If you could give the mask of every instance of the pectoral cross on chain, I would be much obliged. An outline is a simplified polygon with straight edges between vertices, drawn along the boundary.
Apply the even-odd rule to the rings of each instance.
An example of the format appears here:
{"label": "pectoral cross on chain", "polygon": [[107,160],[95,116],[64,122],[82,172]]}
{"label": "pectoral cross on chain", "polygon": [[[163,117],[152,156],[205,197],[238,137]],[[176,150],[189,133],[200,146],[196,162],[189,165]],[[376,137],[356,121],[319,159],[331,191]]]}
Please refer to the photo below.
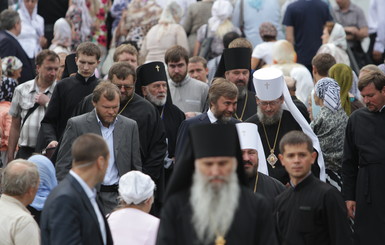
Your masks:
{"label": "pectoral cross on chain", "polygon": [[157,65],[155,68],[157,69],[157,72],[159,72],[159,68],[161,68]]}
{"label": "pectoral cross on chain", "polygon": [[265,85],[267,90],[268,90],[270,84],[267,82],[263,85]]}
{"label": "pectoral cross on chain", "polygon": [[216,240],[215,241],[215,245],[225,245],[226,244],[226,240],[221,236],[217,236]]}

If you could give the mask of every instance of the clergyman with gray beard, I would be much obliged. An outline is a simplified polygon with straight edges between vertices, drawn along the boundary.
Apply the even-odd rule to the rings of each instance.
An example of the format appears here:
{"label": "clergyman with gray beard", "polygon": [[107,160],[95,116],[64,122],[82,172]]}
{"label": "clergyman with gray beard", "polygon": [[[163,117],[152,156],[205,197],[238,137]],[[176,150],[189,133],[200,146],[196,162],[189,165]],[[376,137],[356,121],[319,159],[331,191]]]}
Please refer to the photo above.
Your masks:
{"label": "clergyman with gray beard", "polygon": [[167,193],[158,233],[157,245],[176,245],[182,244],[187,245],[200,244],[204,245],[213,244],[231,244],[254,245],[265,244],[276,245],[277,241],[274,231],[271,206],[265,198],[259,194],[254,194],[247,186],[242,163],[242,156],[236,128],[234,124],[201,124],[192,126],[189,130],[191,145],[182,158],[177,159],[176,166]]}
{"label": "clergyman with gray beard", "polygon": [[[254,73],[254,85],[257,91],[256,100],[258,107],[256,114],[245,121],[248,122],[257,124],[265,155],[269,176],[270,176],[280,181],[285,185],[287,185],[289,181],[289,176],[285,169],[278,158],[279,153],[278,145],[281,138],[287,133],[294,130],[302,131],[302,128],[306,127],[310,128],[305,119],[298,121],[294,116],[293,111],[288,110],[288,103],[292,103],[295,108],[289,93],[285,98],[284,91],[284,86],[286,86],[281,71],[273,68],[262,68]],[[317,177],[317,169],[318,165],[314,164],[313,172]],[[296,113],[303,117],[298,108]],[[287,105],[284,110],[283,104]]]}

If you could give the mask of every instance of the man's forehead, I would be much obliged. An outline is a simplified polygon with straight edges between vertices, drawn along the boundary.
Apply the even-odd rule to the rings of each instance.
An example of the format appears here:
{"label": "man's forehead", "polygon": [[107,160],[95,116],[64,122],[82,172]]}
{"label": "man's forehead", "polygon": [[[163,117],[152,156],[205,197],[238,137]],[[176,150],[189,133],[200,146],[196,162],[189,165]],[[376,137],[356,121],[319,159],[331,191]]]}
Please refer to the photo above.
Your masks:
{"label": "man's forehead", "polygon": [[93,60],[93,61],[97,62],[97,56],[95,55],[89,55],[82,53],[81,53],[76,57],[79,61],[79,59],[83,60],[87,60],[89,61]]}
{"label": "man's forehead", "polygon": [[126,77],[127,78],[122,79],[118,78],[114,73],[112,80],[112,83],[124,83],[133,84],[134,82],[133,76],[131,74]]}
{"label": "man's forehead", "polygon": [[186,64],[186,61],[184,59],[180,59],[177,61],[170,61],[169,60],[168,65],[173,65]]}
{"label": "man's forehead", "polygon": [[203,70],[204,66],[202,62],[190,62],[189,65],[189,67],[193,66],[195,68],[202,68]]}
{"label": "man's forehead", "polygon": [[247,69],[232,69],[234,70],[229,70],[230,73],[239,73],[248,72],[249,74],[249,70]]}
{"label": "man's forehead", "polygon": [[167,85],[167,82],[165,81],[154,81],[156,82],[152,82],[152,83],[148,85],[154,85],[152,86],[161,85]]}
{"label": "man's forehead", "polygon": [[197,162],[199,163],[199,162],[203,163],[210,162],[221,162],[234,160],[237,158],[230,156],[216,156],[212,157],[204,157],[196,159]]}

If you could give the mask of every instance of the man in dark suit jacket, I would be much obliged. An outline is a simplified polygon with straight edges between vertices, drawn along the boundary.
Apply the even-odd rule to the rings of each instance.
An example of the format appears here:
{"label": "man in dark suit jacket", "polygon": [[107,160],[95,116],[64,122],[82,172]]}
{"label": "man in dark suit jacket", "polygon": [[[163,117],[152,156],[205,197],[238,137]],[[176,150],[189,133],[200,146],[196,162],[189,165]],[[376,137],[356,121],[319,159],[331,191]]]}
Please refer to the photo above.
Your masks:
{"label": "man in dark suit jacket", "polygon": [[46,201],[41,217],[41,240],[42,244],[83,244],[96,245],[113,244],[109,227],[99,203],[97,202],[95,186],[99,183],[103,181],[108,167],[109,153],[108,146],[101,136],[93,134],[84,134],[77,139],[72,146],[72,152],[73,162],[71,171],[66,177],[50,194]]}
{"label": "man in dark suit jacket", "polygon": [[105,178],[102,182],[98,196],[101,200],[106,213],[108,213],[117,206],[118,187],[119,177],[131,170],[142,170],[140,151],[139,136],[137,123],[131,119],[118,115],[120,100],[120,92],[116,85],[109,82],[101,82],[95,89],[93,93],[93,102],[95,109],[90,112],[70,119],[67,124],[58,152],[56,167],[56,171],[58,180],[62,180],[68,173],[71,163],[71,146],[75,139],[79,136],[86,133],[94,133],[102,136],[106,141],[110,150],[109,167]]}
{"label": "man in dark suit jacket", "polygon": [[238,95],[238,90],[236,85],[223,78],[217,78],[212,84],[209,90],[208,95],[209,110],[207,112],[186,120],[182,122],[179,129],[176,146],[175,155],[176,160],[179,155],[183,154],[184,148],[190,146],[188,133],[190,125],[199,124],[208,124],[212,123],[219,124],[235,124],[241,122],[233,117],[234,113],[236,112]]}
{"label": "man in dark suit jacket", "polygon": [[29,58],[19,43],[16,38],[21,32],[21,22],[19,14],[15,11],[11,10],[4,10],[0,15],[0,57],[14,56],[20,59],[23,64],[21,75],[19,79],[19,84],[30,80],[34,79],[35,75],[35,65],[34,61]]}

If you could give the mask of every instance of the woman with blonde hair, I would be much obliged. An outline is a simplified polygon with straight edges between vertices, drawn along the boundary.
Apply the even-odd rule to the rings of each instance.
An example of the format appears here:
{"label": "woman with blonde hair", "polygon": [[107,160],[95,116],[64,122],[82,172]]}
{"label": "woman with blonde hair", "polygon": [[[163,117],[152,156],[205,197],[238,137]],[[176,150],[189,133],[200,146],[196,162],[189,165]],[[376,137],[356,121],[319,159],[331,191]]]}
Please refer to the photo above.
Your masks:
{"label": "woman with blonde hair", "polygon": [[196,56],[199,54],[199,51],[203,42],[206,38],[213,38],[209,50],[209,54],[205,58],[208,60],[222,54],[224,48],[223,43],[223,36],[230,32],[236,32],[241,35],[241,30],[232,24],[231,20],[233,12],[233,6],[230,1],[226,0],[216,0],[213,5],[211,10],[212,16],[208,21],[208,24],[203,25],[198,29],[197,34],[197,41],[196,41],[193,54]]}
{"label": "woman with blonde hair", "polygon": [[175,45],[179,45],[183,47],[188,51],[189,47],[186,33],[183,27],[179,24],[178,24],[183,15],[183,11],[179,4],[173,1],[166,6],[161,15],[158,24],[152,27],[147,34],[143,42],[141,49],[141,56],[145,58],[145,62],[159,61],[164,62],[164,56],[167,49]]}

